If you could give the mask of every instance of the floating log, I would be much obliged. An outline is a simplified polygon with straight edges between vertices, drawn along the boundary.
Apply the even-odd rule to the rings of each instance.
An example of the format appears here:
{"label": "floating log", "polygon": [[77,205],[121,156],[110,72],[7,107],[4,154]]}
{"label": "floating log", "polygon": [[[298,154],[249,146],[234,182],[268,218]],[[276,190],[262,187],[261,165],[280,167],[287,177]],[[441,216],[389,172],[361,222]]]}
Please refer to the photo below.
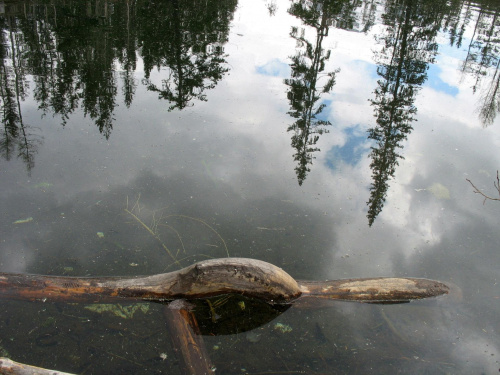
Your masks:
{"label": "floating log", "polygon": [[75,375],[69,373],[37,367],[13,361],[7,358],[2,357],[0,360],[0,374],[5,375]]}
{"label": "floating log", "polygon": [[447,294],[450,287],[440,282],[426,279],[404,278],[371,278],[325,281],[296,281],[282,269],[264,261],[242,258],[222,258],[202,261],[177,271],[157,275],[137,277],[71,277],[0,273],[0,298],[37,301],[98,302],[111,302],[121,300],[142,300],[160,302],[182,299],[206,298],[224,294],[238,294],[262,299],[271,304],[285,304],[292,303],[300,298],[313,298],[367,302],[402,302]]}

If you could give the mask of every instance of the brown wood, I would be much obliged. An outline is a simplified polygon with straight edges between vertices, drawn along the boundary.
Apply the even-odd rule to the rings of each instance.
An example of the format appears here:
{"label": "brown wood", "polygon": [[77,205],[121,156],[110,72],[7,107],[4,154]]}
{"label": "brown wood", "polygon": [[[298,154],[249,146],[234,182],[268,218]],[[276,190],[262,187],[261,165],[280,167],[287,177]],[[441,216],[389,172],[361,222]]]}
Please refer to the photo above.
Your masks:
{"label": "brown wood", "polygon": [[13,361],[7,358],[2,357],[0,360],[0,374],[7,375],[74,375],[69,373],[56,371],[28,365]]}
{"label": "brown wood", "polygon": [[79,302],[111,302],[119,300],[133,300],[166,301],[181,299],[205,298],[217,295],[233,293],[262,299],[270,303],[291,303],[300,297],[367,302],[400,302],[442,295],[449,293],[449,287],[441,282],[423,279],[401,278],[381,278],[338,280],[321,282],[297,281],[280,268],[262,261],[243,258],[224,258],[203,261],[174,272],[149,276],[128,278],[124,277],[92,277],[88,278],[0,273],[0,298],[28,300]]}
{"label": "brown wood", "polygon": [[197,375],[214,374],[213,367],[211,363],[204,344],[197,321],[194,315],[190,310],[189,304],[184,300],[176,300],[165,307],[164,311],[169,332],[173,347],[181,364],[183,374]]}

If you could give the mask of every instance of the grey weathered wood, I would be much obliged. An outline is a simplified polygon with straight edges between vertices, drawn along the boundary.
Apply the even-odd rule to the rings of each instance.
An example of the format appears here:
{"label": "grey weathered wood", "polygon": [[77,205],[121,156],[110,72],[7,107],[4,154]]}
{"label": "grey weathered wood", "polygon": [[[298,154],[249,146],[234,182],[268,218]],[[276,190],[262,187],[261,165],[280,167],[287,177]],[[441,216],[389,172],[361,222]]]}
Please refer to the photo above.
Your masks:
{"label": "grey weathered wood", "polygon": [[321,282],[297,281],[280,268],[263,261],[243,258],[223,258],[199,262],[180,270],[168,273],[141,277],[69,277],[0,273],[0,298],[32,300],[103,302],[121,300],[138,300],[161,301],[201,298],[230,293],[239,294],[262,299],[270,303],[291,303],[300,297],[367,302],[398,302],[437,296],[449,293],[449,287],[441,282],[423,279],[401,278],[381,278],[338,280]]}

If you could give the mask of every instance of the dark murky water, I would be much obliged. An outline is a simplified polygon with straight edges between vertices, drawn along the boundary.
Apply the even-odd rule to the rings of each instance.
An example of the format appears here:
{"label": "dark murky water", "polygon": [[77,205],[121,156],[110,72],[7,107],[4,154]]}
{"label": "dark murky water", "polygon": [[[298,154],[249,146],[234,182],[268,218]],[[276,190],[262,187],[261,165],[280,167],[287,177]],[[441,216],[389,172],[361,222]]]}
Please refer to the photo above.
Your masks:
{"label": "dark murky water", "polygon": [[[500,6],[495,2],[417,0],[371,1],[155,1],[59,1],[5,2],[0,5],[1,40],[0,103],[2,126],[0,137],[0,271],[61,275],[136,275],[166,272],[208,257],[242,256],[264,260],[281,267],[297,279],[326,279],[378,276],[426,277],[456,284],[464,296],[399,305],[332,304],[326,309],[272,311],[262,323],[248,321],[264,312],[259,306],[241,318],[255,328],[231,328],[233,334],[203,337],[211,359],[220,374],[388,374],[491,374],[500,370],[499,201],[483,200],[466,179],[488,196],[500,198],[494,184],[500,164],[499,76]],[[108,312],[91,305],[2,301],[0,308],[0,354],[17,361],[79,374],[180,373],[178,360],[170,342],[161,305],[116,306]],[[217,301],[215,312],[199,307],[210,334],[214,318],[235,322],[237,301]]]}

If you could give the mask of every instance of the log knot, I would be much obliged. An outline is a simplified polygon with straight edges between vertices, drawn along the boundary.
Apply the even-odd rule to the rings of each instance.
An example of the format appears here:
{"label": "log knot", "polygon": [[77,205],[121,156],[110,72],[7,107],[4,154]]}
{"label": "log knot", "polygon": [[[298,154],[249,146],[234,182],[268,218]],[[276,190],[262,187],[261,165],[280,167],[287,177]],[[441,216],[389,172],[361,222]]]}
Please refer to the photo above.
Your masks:
{"label": "log knot", "polygon": [[301,292],[297,283],[293,278],[280,268],[266,262],[252,259],[240,258],[225,258],[202,261],[178,271],[178,281],[173,292],[180,298],[192,298],[229,293],[235,293],[265,299],[272,302],[279,303],[289,302],[300,296]]}

